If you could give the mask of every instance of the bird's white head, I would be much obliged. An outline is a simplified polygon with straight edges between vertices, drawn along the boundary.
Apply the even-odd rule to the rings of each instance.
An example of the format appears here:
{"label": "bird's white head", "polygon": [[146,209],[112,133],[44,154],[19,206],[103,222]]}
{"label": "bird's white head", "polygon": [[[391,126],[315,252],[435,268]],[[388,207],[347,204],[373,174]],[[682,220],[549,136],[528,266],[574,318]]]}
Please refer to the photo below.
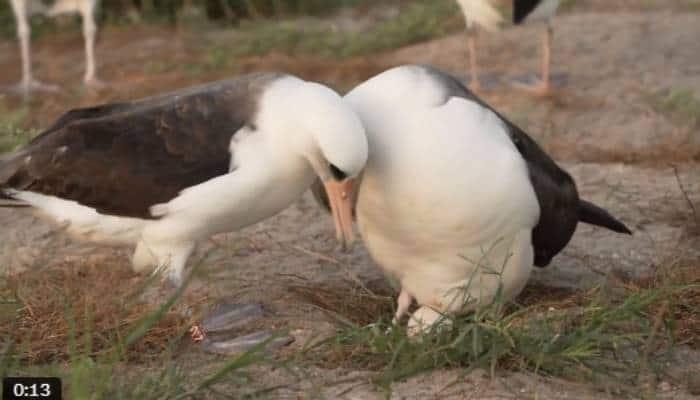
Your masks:
{"label": "bird's white head", "polygon": [[368,157],[368,144],[363,124],[351,107],[333,90],[323,85],[289,77],[276,81],[268,91],[268,105],[275,105],[266,109],[276,109],[275,130],[285,137],[278,137],[287,150],[303,158],[323,182],[329,198],[336,227],[336,234],[344,247],[352,242],[354,238],[352,228],[352,205],[355,178],[362,172]]}

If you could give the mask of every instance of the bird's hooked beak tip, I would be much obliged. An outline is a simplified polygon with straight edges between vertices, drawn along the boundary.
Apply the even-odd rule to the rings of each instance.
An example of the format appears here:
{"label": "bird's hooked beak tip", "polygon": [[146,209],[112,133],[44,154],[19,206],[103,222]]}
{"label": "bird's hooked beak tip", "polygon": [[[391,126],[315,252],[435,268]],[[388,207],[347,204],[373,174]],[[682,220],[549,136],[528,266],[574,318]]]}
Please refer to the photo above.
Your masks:
{"label": "bird's hooked beak tip", "polygon": [[354,234],[352,225],[353,219],[353,205],[355,181],[352,177],[339,182],[332,179],[324,181],[324,186],[327,193],[336,229],[336,237],[340,243],[343,251],[347,251],[354,240]]}

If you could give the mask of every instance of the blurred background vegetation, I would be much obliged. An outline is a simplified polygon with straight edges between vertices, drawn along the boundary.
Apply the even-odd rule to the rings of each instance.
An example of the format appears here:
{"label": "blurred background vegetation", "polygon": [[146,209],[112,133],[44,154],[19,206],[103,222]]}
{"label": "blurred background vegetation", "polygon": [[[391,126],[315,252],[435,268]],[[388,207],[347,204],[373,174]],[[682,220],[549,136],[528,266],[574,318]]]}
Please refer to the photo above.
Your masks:
{"label": "blurred background vegetation", "polygon": [[[346,10],[348,19],[359,19],[377,9],[378,3],[370,0],[108,0],[101,0],[97,15],[100,26],[156,25],[177,27],[179,31],[188,31],[200,34],[205,31],[234,27],[242,39],[224,46],[209,46],[207,57],[216,64],[223,52],[228,56],[257,55],[275,51],[291,54],[311,54],[318,57],[330,57],[337,59],[373,53],[433,38],[462,29],[463,23],[454,0],[383,0],[380,7],[385,10],[396,10],[369,24],[357,24],[360,28],[339,27],[333,23],[319,23],[325,17]],[[80,17],[76,15],[67,16],[58,20],[35,14],[32,18],[32,36],[36,38],[54,32],[64,32],[71,29],[77,32],[81,29]],[[15,41],[15,24],[9,2],[0,1],[0,37]]]}
{"label": "blurred background vegetation", "polygon": [[[236,25],[242,20],[251,20],[267,18],[277,18],[303,15],[322,16],[344,7],[368,7],[375,3],[370,0],[111,0],[107,1],[101,0],[98,17],[102,22],[115,23],[139,22],[175,24],[183,13],[194,10],[203,14],[208,20],[225,24]],[[0,6],[0,31],[4,35],[14,35],[14,22],[11,8],[8,1],[1,1]],[[405,3],[408,1],[394,0],[389,0],[382,3]],[[51,0],[41,0],[47,3]],[[40,15],[33,18],[42,18]]]}
{"label": "blurred background vegetation", "polygon": [[295,15],[321,15],[345,6],[355,6],[362,3],[373,3],[369,0],[118,0],[107,2],[103,1],[102,8],[103,14],[107,19],[116,20],[125,17],[132,19],[137,12],[142,18],[153,21],[165,21],[173,23],[177,20],[177,16],[184,10],[198,8],[204,11],[210,20],[226,21],[234,24],[240,19],[254,19]]}

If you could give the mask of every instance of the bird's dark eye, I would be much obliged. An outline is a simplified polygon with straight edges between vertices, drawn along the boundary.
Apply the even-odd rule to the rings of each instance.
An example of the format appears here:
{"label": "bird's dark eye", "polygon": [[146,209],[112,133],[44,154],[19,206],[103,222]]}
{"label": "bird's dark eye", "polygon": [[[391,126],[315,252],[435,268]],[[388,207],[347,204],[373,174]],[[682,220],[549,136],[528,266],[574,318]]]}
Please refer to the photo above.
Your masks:
{"label": "bird's dark eye", "polygon": [[344,180],[348,177],[347,174],[334,165],[330,163],[330,170],[335,180],[340,181]]}

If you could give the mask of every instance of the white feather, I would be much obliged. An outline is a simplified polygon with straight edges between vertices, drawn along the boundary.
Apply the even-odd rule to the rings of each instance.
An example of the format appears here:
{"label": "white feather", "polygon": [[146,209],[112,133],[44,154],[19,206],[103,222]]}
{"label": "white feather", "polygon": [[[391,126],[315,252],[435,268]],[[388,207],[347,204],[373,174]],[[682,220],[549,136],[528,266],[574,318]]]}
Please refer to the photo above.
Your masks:
{"label": "white feather", "polygon": [[469,29],[475,23],[487,30],[494,31],[499,29],[500,25],[504,23],[504,20],[501,14],[489,0],[457,0],[458,3],[464,15],[465,20]]}
{"label": "white feather", "polygon": [[80,12],[83,8],[92,5],[93,9],[97,0],[56,0],[52,6],[47,10],[47,15],[52,16],[63,14],[72,13],[76,13]]}

